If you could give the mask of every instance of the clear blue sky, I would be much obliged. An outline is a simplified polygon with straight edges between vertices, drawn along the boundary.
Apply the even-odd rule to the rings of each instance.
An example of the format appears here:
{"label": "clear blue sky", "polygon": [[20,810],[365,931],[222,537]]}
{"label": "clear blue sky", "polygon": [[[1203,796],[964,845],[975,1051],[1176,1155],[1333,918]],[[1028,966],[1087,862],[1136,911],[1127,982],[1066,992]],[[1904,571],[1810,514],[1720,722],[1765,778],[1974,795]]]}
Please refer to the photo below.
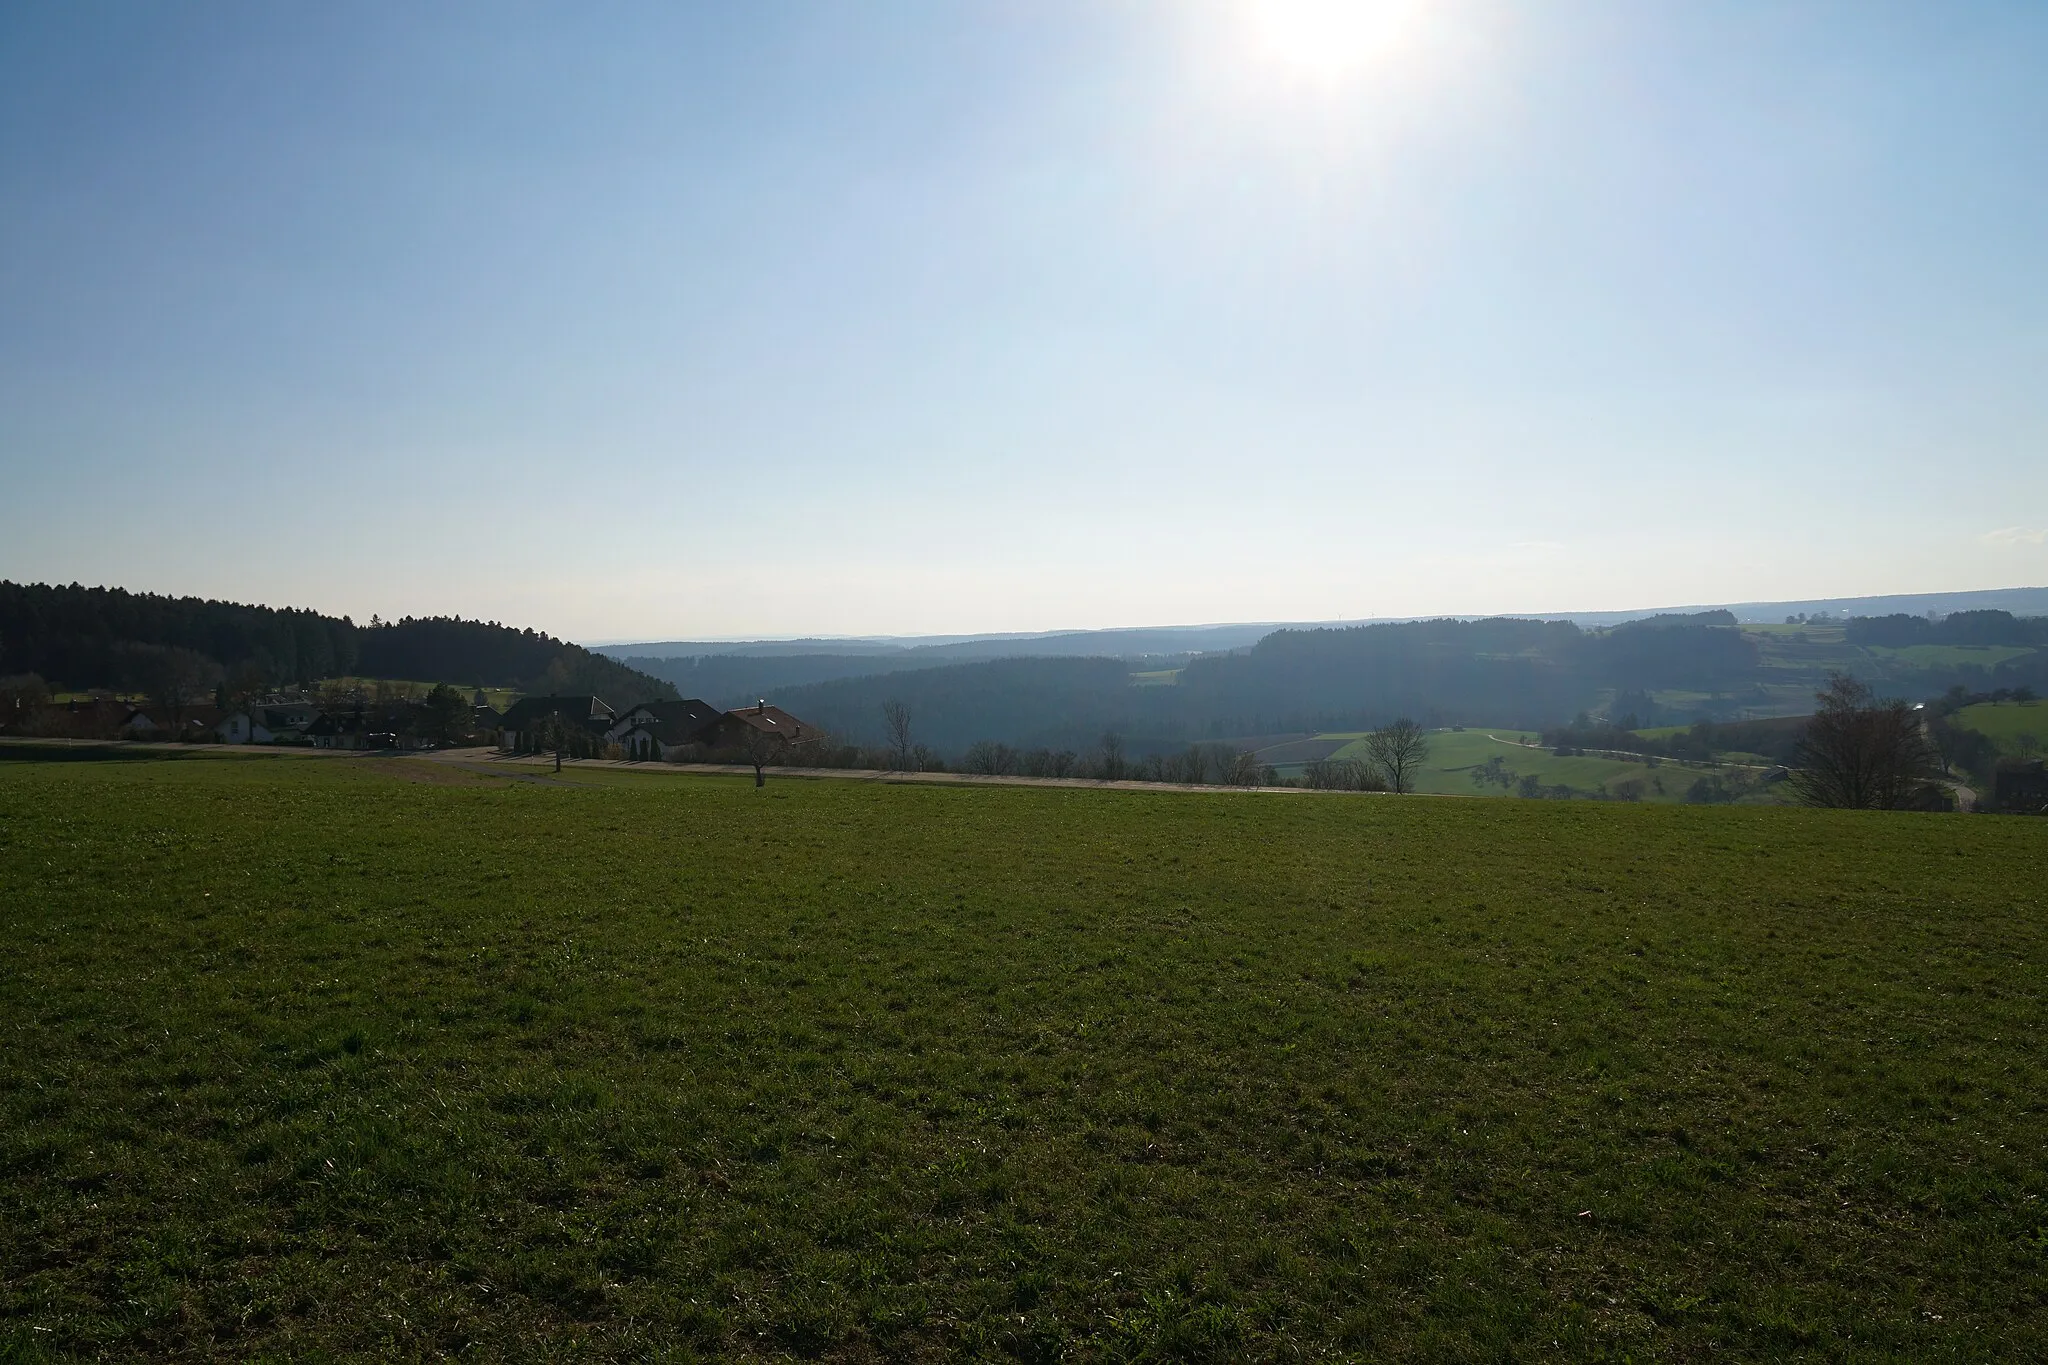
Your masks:
{"label": "clear blue sky", "polygon": [[809,633],[892,633],[1570,609],[2048,583],[2048,4],[1501,3],[1017,0],[681,6],[55,4],[0,7],[0,574],[371,612],[481,614],[588,640]]}

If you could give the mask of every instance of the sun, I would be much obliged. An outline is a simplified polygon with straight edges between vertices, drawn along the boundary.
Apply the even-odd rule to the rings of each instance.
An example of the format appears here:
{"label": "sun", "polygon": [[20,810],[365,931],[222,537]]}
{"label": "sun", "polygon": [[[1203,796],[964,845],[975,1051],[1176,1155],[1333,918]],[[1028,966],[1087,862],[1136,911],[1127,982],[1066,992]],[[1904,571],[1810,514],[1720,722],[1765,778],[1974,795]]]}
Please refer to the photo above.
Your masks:
{"label": "sun", "polygon": [[1253,48],[1268,61],[1298,75],[1318,81],[1339,81],[1397,56],[1408,41],[1422,7],[1420,0],[1246,0],[1245,16]]}

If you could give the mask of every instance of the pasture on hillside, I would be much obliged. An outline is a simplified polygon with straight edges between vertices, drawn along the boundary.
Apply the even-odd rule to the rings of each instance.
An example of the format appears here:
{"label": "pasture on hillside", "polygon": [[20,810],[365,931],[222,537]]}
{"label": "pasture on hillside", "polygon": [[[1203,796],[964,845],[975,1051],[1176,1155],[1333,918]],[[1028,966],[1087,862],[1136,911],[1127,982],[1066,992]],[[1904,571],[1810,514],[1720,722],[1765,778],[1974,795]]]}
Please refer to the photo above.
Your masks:
{"label": "pasture on hillside", "polygon": [[2000,703],[1982,702],[1962,708],[1952,716],[1954,722],[1989,736],[2006,753],[2018,753],[2022,735],[2032,735],[2044,751],[2048,749],[2048,704],[2037,700],[2024,703],[2006,702]]}
{"label": "pasture on hillside", "polygon": [[[1579,796],[1632,792],[1638,800],[1649,802],[1683,802],[1695,784],[1705,777],[1744,784],[1772,766],[1750,755],[1729,755],[1735,766],[1689,764],[1667,759],[1652,763],[1590,751],[1561,757],[1538,744],[1536,733],[1473,726],[1462,730],[1433,730],[1428,733],[1429,752],[1416,778],[1416,791],[1426,795],[1515,796],[1518,786],[1474,780],[1473,774],[1497,756],[1516,780],[1532,776],[1548,793],[1567,785]],[[1330,757],[1363,761],[1369,757],[1362,733],[1318,735],[1317,739],[1330,745]],[[1784,799],[1776,790],[1760,787],[1741,798],[1751,803],[1773,803]],[[1278,767],[1284,777],[1298,780],[1307,766],[1299,762]]]}
{"label": "pasture on hillside", "polygon": [[0,765],[0,1350],[8,1358],[1026,1359],[2031,1359],[2048,1353],[2046,820],[1770,808],[878,785],[586,771],[499,778],[401,758],[52,759],[11,748]]}

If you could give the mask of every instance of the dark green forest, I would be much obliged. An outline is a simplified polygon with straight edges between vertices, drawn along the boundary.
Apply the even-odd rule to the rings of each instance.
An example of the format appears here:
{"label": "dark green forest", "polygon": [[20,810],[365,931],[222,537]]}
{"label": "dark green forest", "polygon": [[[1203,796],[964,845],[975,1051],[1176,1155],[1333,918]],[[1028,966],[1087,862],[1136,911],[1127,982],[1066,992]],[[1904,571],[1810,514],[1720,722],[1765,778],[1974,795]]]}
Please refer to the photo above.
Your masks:
{"label": "dark green forest", "polygon": [[0,583],[0,675],[36,674],[58,689],[150,689],[165,669],[208,671],[266,685],[304,684],[336,676],[354,675],[548,692],[595,692],[617,705],[675,697],[673,686],[610,659],[534,630],[455,618],[410,618],[359,626],[346,617],[197,598],[135,593],[116,588]]}

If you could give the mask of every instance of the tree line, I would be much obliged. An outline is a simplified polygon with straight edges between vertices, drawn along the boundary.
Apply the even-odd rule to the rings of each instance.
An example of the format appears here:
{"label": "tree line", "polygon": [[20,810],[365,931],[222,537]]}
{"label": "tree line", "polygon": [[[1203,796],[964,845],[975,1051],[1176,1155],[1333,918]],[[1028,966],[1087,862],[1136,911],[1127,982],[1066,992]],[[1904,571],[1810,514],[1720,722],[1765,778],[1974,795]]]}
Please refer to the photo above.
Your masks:
{"label": "tree line", "polygon": [[169,697],[209,692],[225,684],[243,690],[307,684],[346,675],[445,681],[534,692],[595,693],[620,706],[677,697],[672,685],[542,632],[450,617],[409,618],[358,625],[349,617],[189,597],[174,597],[109,588],[0,582],[0,676],[35,677],[54,689],[74,690],[103,688]]}

